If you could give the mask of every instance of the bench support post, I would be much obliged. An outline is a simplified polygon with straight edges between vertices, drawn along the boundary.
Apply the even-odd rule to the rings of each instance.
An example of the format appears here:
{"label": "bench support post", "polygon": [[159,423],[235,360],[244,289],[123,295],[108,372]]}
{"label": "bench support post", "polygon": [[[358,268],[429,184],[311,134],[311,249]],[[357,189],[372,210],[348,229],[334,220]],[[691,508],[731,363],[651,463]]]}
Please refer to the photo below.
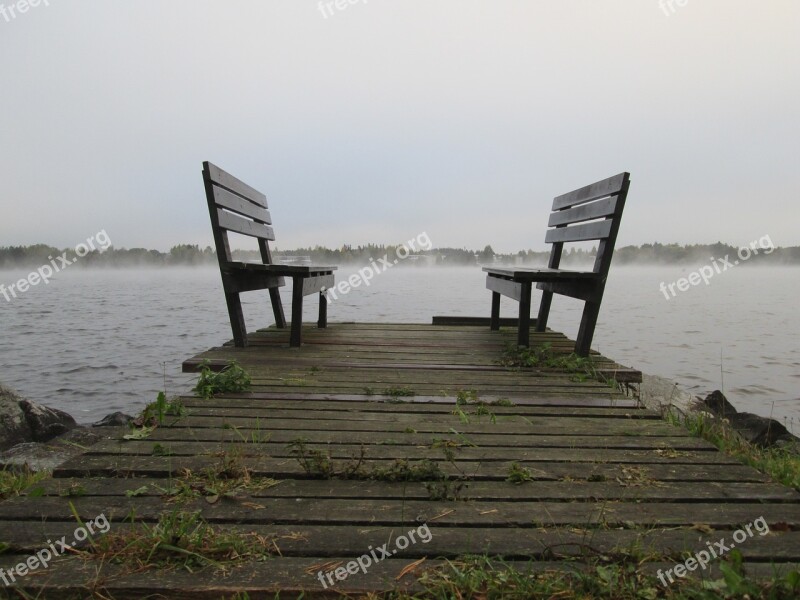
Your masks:
{"label": "bench support post", "polygon": [[301,347],[303,306],[303,277],[293,277],[292,308],[290,343],[290,347]]}
{"label": "bench support post", "polygon": [[528,282],[521,285],[521,294],[519,306],[518,346],[530,347],[530,322],[532,283]]}
{"label": "bench support post", "polygon": [[328,302],[325,289],[324,291],[320,291],[319,308],[319,316],[317,326],[322,329],[327,327],[327,308]]}
{"label": "bench support post", "polygon": [[585,357],[589,355],[594,332],[598,318],[600,307],[600,303],[587,301],[585,305],[576,341],[575,353],[580,356]]}
{"label": "bench support post", "polygon": [[501,295],[497,292],[492,292],[492,302],[490,324],[490,330],[494,331],[499,330],[500,326],[500,307]]}
{"label": "bench support post", "polygon": [[552,301],[553,293],[545,291],[543,292],[538,313],[536,331],[539,332],[545,332],[547,324]]}
{"label": "bench support post", "polygon": [[281,329],[286,328],[287,323],[285,317],[279,290],[278,288],[269,288],[269,294],[276,324],[276,327]]}
{"label": "bench support post", "polygon": [[226,301],[235,344],[236,347],[243,347],[247,346],[247,338],[246,329],[239,293],[231,292],[225,292]]}

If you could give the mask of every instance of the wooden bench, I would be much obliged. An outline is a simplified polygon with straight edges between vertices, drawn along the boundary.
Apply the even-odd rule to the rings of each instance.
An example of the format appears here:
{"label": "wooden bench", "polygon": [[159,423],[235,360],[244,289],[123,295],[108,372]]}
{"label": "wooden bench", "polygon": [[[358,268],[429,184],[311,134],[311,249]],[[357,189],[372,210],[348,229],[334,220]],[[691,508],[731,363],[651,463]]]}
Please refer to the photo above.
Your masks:
{"label": "wooden bench", "polygon": [[[585,301],[582,319],[576,341],[575,353],[586,357],[589,353],[630,182],[629,172],[618,175],[557,197],[554,199],[545,242],[552,244],[548,269],[483,267],[487,274],[486,287],[493,292],[490,324],[491,330],[499,330],[500,296],[507,296],[519,302],[518,345],[530,346],[531,306],[532,284],[536,283],[538,289],[543,291],[536,326],[537,331],[542,332],[546,330],[553,294],[557,293]],[[574,271],[559,269],[564,243],[599,240],[594,266],[591,271]]]}
{"label": "wooden bench", "polygon": [[[279,288],[285,285],[285,277],[291,277],[293,285],[290,346],[296,347],[301,345],[301,335],[303,300],[304,296],[319,292],[319,312],[318,327],[325,328],[327,324],[327,301],[324,291],[334,285],[333,266],[293,266],[274,264],[268,242],[275,240],[266,198],[263,194],[211,163],[203,162],[203,177],[213,233],[235,345],[241,347],[247,346],[247,334],[239,294],[243,292],[268,289],[277,328],[286,328],[286,322],[279,292]],[[228,238],[228,231],[256,238],[262,259],[260,263],[237,262],[232,259]]]}

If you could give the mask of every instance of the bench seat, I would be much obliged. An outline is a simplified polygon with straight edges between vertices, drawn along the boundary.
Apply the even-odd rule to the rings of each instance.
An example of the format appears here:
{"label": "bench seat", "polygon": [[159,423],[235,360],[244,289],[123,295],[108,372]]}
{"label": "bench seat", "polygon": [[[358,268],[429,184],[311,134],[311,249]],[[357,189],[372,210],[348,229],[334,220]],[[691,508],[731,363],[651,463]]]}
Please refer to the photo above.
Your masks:
{"label": "bench seat", "polygon": [[590,271],[576,271],[560,269],[542,268],[506,268],[484,267],[483,271],[488,273],[495,277],[505,278],[517,281],[525,281],[536,282],[568,280],[585,279],[597,279],[599,275]]}
{"label": "bench seat", "polygon": [[234,262],[226,263],[228,268],[235,269],[259,271],[268,272],[275,275],[285,275],[289,276],[296,275],[308,275],[329,274],[338,269],[336,266],[304,266],[276,264],[266,264],[254,262]]}

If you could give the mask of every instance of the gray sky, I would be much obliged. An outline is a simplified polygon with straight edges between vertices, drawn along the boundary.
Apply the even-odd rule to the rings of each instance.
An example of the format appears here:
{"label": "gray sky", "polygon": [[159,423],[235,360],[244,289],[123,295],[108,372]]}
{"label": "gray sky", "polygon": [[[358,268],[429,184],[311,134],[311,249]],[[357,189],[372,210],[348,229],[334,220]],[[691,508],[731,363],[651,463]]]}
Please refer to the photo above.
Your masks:
{"label": "gray sky", "polygon": [[269,195],[279,246],[402,241],[425,231],[437,246],[491,246],[501,251],[544,247],[544,230],[551,197],[627,169],[633,179],[619,244],[728,242],[742,244],[769,234],[776,245],[798,245],[800,170],[800,3],[795,0],[678,0],[661,7],[658,0],[361,0],[324,16],[318,0],[51,0],[22,14],[8,14],[9,0],[3,0],[7,16],[0,15],[0,94],[2,110],[0,246],[43,242],[71,247],[104,228],[116,246],[167,248],[176,243],[212,243],[200,173],[202,160],[211,160]]}

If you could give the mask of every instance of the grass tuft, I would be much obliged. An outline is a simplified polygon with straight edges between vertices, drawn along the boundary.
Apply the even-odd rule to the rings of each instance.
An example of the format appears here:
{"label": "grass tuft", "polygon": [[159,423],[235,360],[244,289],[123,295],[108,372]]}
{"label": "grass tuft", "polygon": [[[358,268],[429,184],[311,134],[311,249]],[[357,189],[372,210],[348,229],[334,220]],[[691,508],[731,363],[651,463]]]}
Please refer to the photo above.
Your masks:
{"label": "grass tuft", "polygon": [[679,416],[675,411],[667,410],[664,417],[674,425],[685,427],[693,435],[708,441],[727,454],[749,465],[770,476],[780,483],[800,490],[800,456],[785,448],[764,448],[753,445],[740,436],[727,422],[701,413]]}
{"label": "grass tuft", "polygon": [[193,391],[206,400],[220,393],[236,393],[245,391],[249,389],[251,384],[251,379],[247,372],[235,361],[232,361],[219,372],[212,372],[209,361],[204,361],[201,366],[201,371],[199,379]]}
{"label": "grass tuft", "polygon": [[0,501],[13,497],[19,496],[23,491],[44,479],[50,476],[50,472],[46,471],[34,472],[26,467],[18,470],[4,467],[0,469]]}

